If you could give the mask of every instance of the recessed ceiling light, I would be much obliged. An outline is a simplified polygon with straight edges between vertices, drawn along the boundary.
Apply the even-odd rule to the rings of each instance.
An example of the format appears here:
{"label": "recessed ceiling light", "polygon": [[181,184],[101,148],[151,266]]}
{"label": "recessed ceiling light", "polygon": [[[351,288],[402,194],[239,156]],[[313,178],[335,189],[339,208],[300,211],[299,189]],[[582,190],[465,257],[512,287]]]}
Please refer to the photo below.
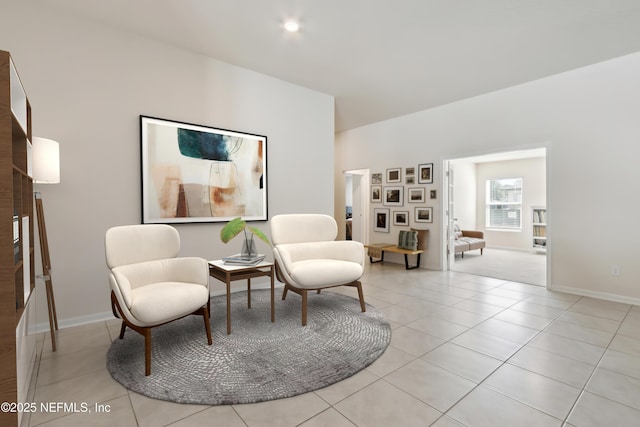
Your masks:
{"label": "recessed ceiling light", "polygon": [[298,32],[299,30],[299,26],[298,22],[292,20],[288,20],[290,21],[285,22],[284,27],[288,32]]}

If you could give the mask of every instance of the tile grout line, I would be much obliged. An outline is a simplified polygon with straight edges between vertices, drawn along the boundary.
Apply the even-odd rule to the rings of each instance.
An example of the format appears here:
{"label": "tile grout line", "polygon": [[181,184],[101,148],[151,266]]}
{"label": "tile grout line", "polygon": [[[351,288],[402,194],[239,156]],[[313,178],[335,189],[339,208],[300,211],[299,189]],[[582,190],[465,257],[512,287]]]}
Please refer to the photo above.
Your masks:
{"label": "tile grout line", "polygon": [[[497,371],[507,364],[510,359],[521,350],[536,337],[552,324],[562,313],[557,314],[552,320],[552,322],[543,329],[539,331],[524,343],[497,367],[487,375],[468,392],[459,399],[442,414],[441,418],[448,415],[446,414],[465,398],[475,390],[479,388],[483,383]],[[519,400],[513,398],[497,390],[490,388],[489,389],[519,403],[529,407],[539,412],[552,417],[560,421],[562,421],[554,416]],[[505,308],[499,312],[469,329],[470,330],[487,321],[518,303],[524,301],[527,297],[526,298],[515,303]],[[453,417],[449,417],[459,423],[466,426],[466,425],[459,420]],[[478,352],[478,353],[495,358],[493,356]],[[525,326],[512,323],[515,325],[521,326],[525,327]],[[468,349],[473,351],[477,351],[473,349]],[[567,310],[564,308],[563,312]]]}
{"label": "tile grout line", "polygon": [[[624,317],[620,322],[608,344],[604,351],[598,360],[586,381],[580,393],[574,402],[567,415],[565,418],[564,422],[568,424],[568,420],[575,410],[578,402],[585,392],[589,392],[586,389],[591,381],[595,373],[602,361],[608,351],[611,344],[615,339],[618,334],[618,332],[627,318],[632,309],[633,305],[630,305]],[[622,403],[613,401],[605,396],[595,395],[605,399],[616,403],[622,405],[629,407],[629,406]],[[584,296],[577,301],[572,306],[584,298]]]}

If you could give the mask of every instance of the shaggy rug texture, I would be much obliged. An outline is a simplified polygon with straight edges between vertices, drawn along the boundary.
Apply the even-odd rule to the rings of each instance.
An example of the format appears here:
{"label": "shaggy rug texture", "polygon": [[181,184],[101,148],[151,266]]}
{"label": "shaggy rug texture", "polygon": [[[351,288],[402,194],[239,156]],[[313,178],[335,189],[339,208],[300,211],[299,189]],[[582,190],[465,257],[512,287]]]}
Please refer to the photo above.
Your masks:
{"label": "shaggy rug texture", "polygon": [[124,339],[116,339],[108,351],[107,366],[113,378],[128,389],[152,398],[182,403],[217,405],[251,403],[289,397],[322,388],[351,376],[372,363],[386,350],[391,338],[391,326],[374,307],[367,305],[367,312],[361,313],[358,299],[332,292],[309,293],[307,326],[301,326],[301,301],[298,295],[289,293],[285,301],[280,300],[280,292],[276,291],[276,323],[270,322],[270,307],[269,290],[253,290],[251,309],[247,309],[247,292],[233,293],[231,297],[232,333],[226,335],[226,303],[224,294],[211,299],[213,345],[208,347],[202,316],[190,316],[153,329],[151,376],[144,376],[144,337],[127,328]]}

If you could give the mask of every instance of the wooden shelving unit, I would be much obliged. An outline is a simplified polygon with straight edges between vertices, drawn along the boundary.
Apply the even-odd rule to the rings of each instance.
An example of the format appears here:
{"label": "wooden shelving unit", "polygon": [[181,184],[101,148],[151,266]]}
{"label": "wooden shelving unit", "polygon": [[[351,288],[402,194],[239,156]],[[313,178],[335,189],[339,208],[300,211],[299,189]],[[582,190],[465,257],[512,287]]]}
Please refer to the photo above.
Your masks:
{"label": "wooden shelving unit", "polygon": [[[35,286],[34,251],[34,219],[33,182],[31,170],[31,140],[32,136],[31,107],[9,52],[0,51],[0,402],[20,402],[20,389],[24,389],[22,382],[26,374],[30,378],[31,354],[27,355],[30,361],[25,364],[20,360],[24,355],[24,347],[21,338],[27,322],[21,322]],[[17,426],[21,419],[17,412],[2,412],[0,414],[0,426]]]}
{"label": "wooden shelving unit", "polygon": [[532,245],[534,250],[540,252],[546,252],[547,246],[547,232],[546,211],[546,207],[532,207]]}

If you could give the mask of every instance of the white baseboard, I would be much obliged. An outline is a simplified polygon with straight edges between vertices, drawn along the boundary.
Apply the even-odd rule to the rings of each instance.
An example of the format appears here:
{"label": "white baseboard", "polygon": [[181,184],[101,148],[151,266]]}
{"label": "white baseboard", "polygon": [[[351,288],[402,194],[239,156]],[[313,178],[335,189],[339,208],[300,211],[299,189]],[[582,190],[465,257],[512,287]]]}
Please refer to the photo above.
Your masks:
{"label": "white baseboard", "polygon": [[[73,318],[60,320],[58,322],[59,329],[62,329],[88,324],[114,319],[114,314],[110,311],[106,312],[98,313],[85,316],[81,316]],[[46,332],[50,332],[50,326],[48,322],[42,322],[37,324],[36,325],[36,333]]]}
{"label": "white baseboard", "polygon": [[[59,328],[62,329],[115,319],[112,311],[93,314],[66,319],[57,321]],[[258,280],[252,281],[251,288],[252,290],[265,289],[270,289],[270,284],[268,280],[263,281]],[[50,326],[48,322],[43,322],[35,324],[35,333],[50,332]],[[211,297],[225,294],[226,292],[223,287],[221,290],[212,290],[210,293]],[[240,292],[246,290],[247,287],[235,289],[232,288],[231,292]],[[278,289],[283,287],[282,283],[276,282],[275,289]]]}
{"label": "white baseboard", "polygon": [[550,290],[572,294],[590,297],[609,301],[622,303],[634,305],[640,305],[640,298],[629,297],[620,295],[607,293],[605,292],[593,291],[585,289],[566,286],[551,285],[547,288]]}

